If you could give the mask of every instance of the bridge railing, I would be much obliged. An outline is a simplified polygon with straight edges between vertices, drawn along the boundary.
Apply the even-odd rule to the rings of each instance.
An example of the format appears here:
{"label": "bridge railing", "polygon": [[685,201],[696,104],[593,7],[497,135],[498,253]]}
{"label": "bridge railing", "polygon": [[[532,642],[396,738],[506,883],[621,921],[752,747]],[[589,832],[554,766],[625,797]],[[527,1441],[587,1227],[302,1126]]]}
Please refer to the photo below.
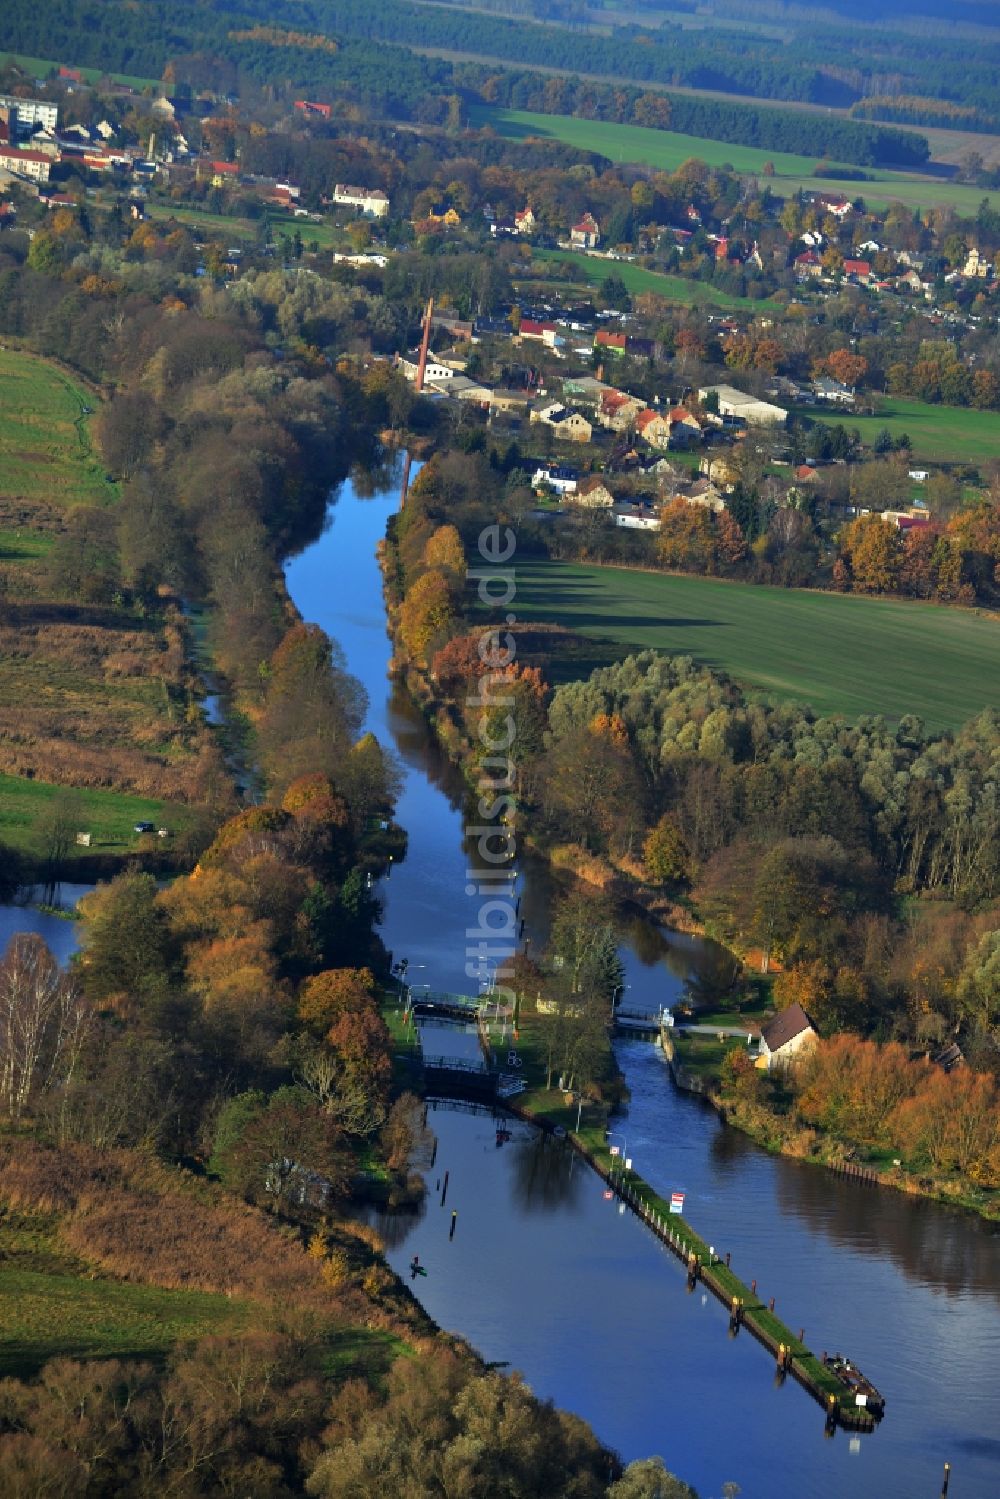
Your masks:
{"label": "bridge railing", "polygon": [[459,1071],[480,1074],[486,1076],[491,1075],[490,1070],[480,1061],[445,1056],[431,1057],[423,1056],[422,1063],[424,1068],[430,1070]]}

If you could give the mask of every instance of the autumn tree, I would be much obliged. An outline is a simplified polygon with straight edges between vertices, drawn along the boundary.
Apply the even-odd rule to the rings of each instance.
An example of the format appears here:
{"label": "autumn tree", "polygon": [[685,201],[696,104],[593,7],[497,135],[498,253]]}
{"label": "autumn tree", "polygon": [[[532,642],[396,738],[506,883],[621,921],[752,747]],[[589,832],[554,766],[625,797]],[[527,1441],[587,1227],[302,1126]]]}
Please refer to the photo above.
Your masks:
{"label": "autumn tree", "polygon": [[847,349],[839,349],[828,355],[823,362],[827,371],[833,379],[852,389],[861,384],[869,371],[869,363],[866,358]]}
{"label": "autumn tree", "polygon": [[443,572],[437,569],[431,569],[417,578],[406,594],[400,612],[400,633],[407,651],[416,661],[425,662],[430,646],[446,632],[454,617],[450,586]]}
{"label": "autumn tree", "polygon": [[879,515],[863,515],[848,524],[840,536],[841,551],[849,564],[854,586],[859,592],[882,593],[895,591],[899,583],[900,569],[900,551],[899,532],[893,522],[884,520]]}
{"label": "autumn tree", "polygon": [[429,538],[424,548],[423,560],[428,569],[436,569],[464,578],[466,564],[464,550],[458,530],[454,525],[447,524],[438,527]]}
{"label": "autumn tree", "polygon": [[666,812],[647,836],[643,850],[646,869],[651,879],[660,884],[674,883],[686,879],[690,872],[690,852],[674,818]]}
{"label": "autumn tree", "polygon": [[301,989],[298,1004],[299,1019],[318,1032],[326,1032],[346,1013],[359,1012],[375,1005],[375,977],[369,968],[343,968],[323,971],[306,979]]}

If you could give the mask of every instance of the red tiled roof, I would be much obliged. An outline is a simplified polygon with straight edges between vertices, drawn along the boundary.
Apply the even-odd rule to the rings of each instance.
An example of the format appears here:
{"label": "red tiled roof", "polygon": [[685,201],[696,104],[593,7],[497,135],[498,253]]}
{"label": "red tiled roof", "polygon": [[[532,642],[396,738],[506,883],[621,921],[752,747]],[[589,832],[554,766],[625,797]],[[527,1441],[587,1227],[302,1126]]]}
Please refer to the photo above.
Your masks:
{"label": "red tiled roof", "polygon": [[28,149],[4,146],[0,152],[4,158],[37,163],[52,162],[56,159],[43,152]]}

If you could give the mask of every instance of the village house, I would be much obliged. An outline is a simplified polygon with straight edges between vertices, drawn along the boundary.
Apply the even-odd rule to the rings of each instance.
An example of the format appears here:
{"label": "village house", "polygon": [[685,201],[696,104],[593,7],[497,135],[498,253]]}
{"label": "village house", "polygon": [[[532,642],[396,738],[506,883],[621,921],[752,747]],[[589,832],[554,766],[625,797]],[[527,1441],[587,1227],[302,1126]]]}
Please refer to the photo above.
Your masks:
{"label": "village house", "polygon": [[622,502],[615,505],[613,513],[616,526],[625,529],[656,531],[660,529],[660,516],[657,510],[651,505],[640,502]]}
{"label": "village house", "polygon": [[537,222],[530,205],[521,210],[515,212],[513,219],[514,232],[519,235],[525,235],[529,236],[536,230]]}
{"label": "village house", "polygon": [[696,442],[701,442],[704,434],[701,423],[684,405],[671,408],[668,414],[670,433],[669,446],[676,448],[685,448]]}
{"label": "village house", "polygon": [[639,414],[635,422],[635,433],[654,448],[665,449],[669,447],[673,429],[668,416],[664,416],[661,412],[648,408]]}
{"label": "village house", "polygon": [[794,1003],[779,1012],[762,1027],[757,1066],[768,1071],[780,1070],[793,1066],[818,1039],[818,1035],[809,1017],[798,1003]]}
{"label": "village house", "polygon": [[810,249],[795,257],[793,264],[796,275],[800,280],[804,279],[821,277],[824,269],[820,258],[814,250]]}
{"label": "village house", "polygon": [[796,485],[814,487],[821,483],[821,478],[817,469],[809,464],[802,464],[795,467],[793,477]]}
{"label": "village house", "polygon": [[860,281],[869,281],[872,274],[872,267],[869,261],[860,259],[846,258],[843,263],[843,275],[849,279]]}
{"label": "village house", "polygon": [[612,392],[614,388],[598,378],[590,376],[568,376],[563,382],[563,391],[565,396],[580,404],[595,408],[599,406],[605,394]]}
{"label": "village house", "polygon": [[581,481],[573,498],[573,502],[585,507],[595,509],[609,509],[614,506],[615,500],[613,495],[602,478],[595,474]]}
{"label": "village house", "polygon": [[677,495],[685,500],[686,504],[710,510],[717,515],[727,508],[725,497],[714,482],[705,478],[698,478],[687,487],[677,491]]}
{"label": "village house", "polygon": [[599,329],[595,336],[595,346],[603,350],[619,355],[625,353],[627,346],[627,335],[623,332],[619,332],[607,329]]}
{"label": "village house", "polygon": [[709,479],[725,493],[730,493],[734,490],[739,477],[738,471],[731,457],[725,454],[712,455],[708,454],[699,461],[699,474]]}
{"label": "village house", "polygon": [[644,402],[640,399],[611,388],[602,395],[598,411],[598,419],[601,424],[610,430],[622,432],[632,427],[639,414],[644,408]]}
{"label": "village house", "polygon": [[579,473],[574,469],[566,465],[554,464],[539,464],[533,473],[531,482],[534,489],[549,488],[561,495],[571,495],[576,493],[579,482]]}
{"label": "village house", "polygon": [[[211,182],[214,187],[220,188],[226,185],[233,185],[238,182],[240,173],[238,164],[221,161],[211,161],[209,168]],[[203,170],[201,163],[199,163],[199,171]]]}
{"label": "village house", "polygon": [[566,408],[558,401],[530,411],[530,424],[541,424],[551,429],[559,440],[566,441],[590,443],[592,436],[592,424],[579,413]]}
{"label": "village house", "polygon": [[599,225],[588,210],[582,217],[579,223],[571,227],[570,238],[571,245],[575,248],[590,250],[597,248],[600,242],[600,234]]}
{"label": "village house", "polygon": [[314,117],[329,121],[332,114],[332,104],[302,100],[298,100],[294,102],[294,109],[307,117]]}
{"label": "village house", "polygon": [[354,208],[363,216],[371,218],[384,218],[389,214],[390,201],[387,195],[379,189],[371,189],[345,184],[338,184],[334,186],[333,206]]}
{"label": "village house", "polygon": [[527,391],[502,389],[492,391],[490,402],[492,413],[519,417],[529,410],[532,400],[531,393]]}
{"label": "village house", "polygon": [[547,347],[554,348],[564,341],[559,334],[557,325],[549,320],[544,322],[533,319],[522,318],[518,328],[517,337],[522,340],[536,340],[544,343]]}

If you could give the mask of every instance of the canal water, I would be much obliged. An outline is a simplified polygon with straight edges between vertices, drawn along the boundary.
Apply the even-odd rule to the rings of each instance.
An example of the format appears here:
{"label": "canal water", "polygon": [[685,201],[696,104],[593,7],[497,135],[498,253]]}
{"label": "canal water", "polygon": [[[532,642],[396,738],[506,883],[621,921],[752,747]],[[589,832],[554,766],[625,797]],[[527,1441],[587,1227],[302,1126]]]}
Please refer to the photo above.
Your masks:
{"label": "canal water", "polygon": [[58,961],[64,965],[77,948],[79,934],[77,924],[70,914],[78,901],[84,894],[93,889],[92,885],[63,882],[56,889],[56,905],[52,907],[40,907],[31,903],[35,895],[41,896],[42,890],[27,892],[25,902],[0,905],[0,955],[5,951],[10,940],[16,933],[27,932],[35,933],[43,938]]}
{"label": "canal water", "polygon": [[[953,1465],[950,1499],[983,1499],[1000,1494],[1000,1401],[993,1371],[1000,1352],[1000,1233],[969,1217],[834,1178],[814,1168],[772,1157],[721,1123],[703,1103],[677,1091],[655,1046],[638,1040],[617,1045],[632,1101],[612,1132],[642,1173],[664,1190],[685,1189],[687,1217],[796,1327],[803,1326],[811,1347],[848,1353],[875,1380],[887,1398],[887,1416],[873,1436],[825,1435],[821,1409],[793,1382],[777,1387],[768,1355],[744,1333],[731,1340],[723,1307],[686,1288],[681,1268],[633,1217],[605,1199],[601,1182],[569,1148],[515,1123],[511,1142],[498,1147],[490,1117],[440,1106],[430,1118],[441,1143],[422,1212],[383,1220],[391,1262],[404,1275],[414,1252],[429,1271],[413,1287],[433,1317],[491,1358],[520,1369],[537,1393],[581,1414],[627,1459],[656,1453],[708,1497],[728,1480],[761,1499],[936,1497],[946,1459]],[[397,486],[365,498],[346,483],[318,540],[287,566],[288,589],[303,615],[336,637],[371,698],[367,726],[398,753],[406,774],[397,817],[410,835],[407,858],[383,883],[384,939],[396,958],[407,958],[410,984],[472,992],[465,971],[466,930],[476,910],[466,891],[470,852],[463,830],[461,788],[411,701],[388,680],[389,647],[375,549],[398,502]],[[662,934],[642,922],[622,930],[628,1007],[656,1009],[677,999],[687,976],[716,966],[719,954],[696,939]],[[524,865],[522,912],[541,939],[550,895],[545,875]],[[439,1054],[449,1049],[446,1028],[427,1038]],[[443,1207],[434,1186],[447,1169],[450,1185]],[[471,1054],[472,1038],[459,1029],[455,1044]],[[458,1211],[455,1238],[448,1240],[452,1209]]]}

